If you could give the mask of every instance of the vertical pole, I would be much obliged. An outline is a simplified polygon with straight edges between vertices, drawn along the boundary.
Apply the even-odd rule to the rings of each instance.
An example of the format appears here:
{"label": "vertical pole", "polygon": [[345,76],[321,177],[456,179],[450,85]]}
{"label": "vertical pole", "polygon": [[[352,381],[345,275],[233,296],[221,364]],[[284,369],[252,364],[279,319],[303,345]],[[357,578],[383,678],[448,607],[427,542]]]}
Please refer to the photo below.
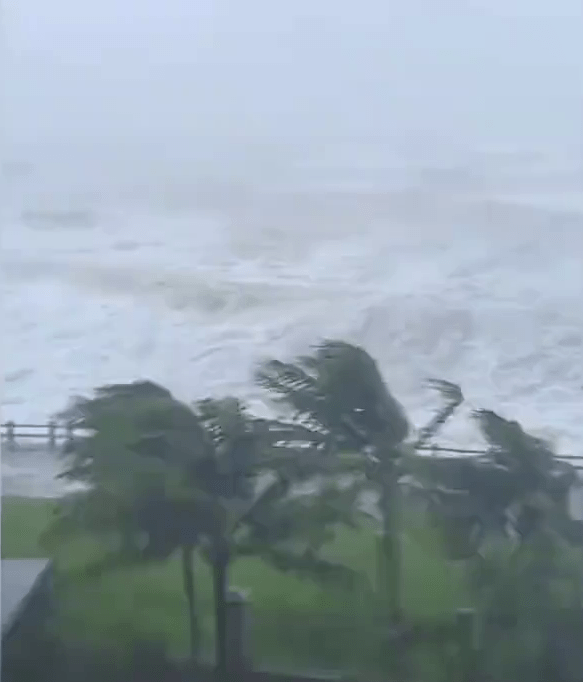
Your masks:
{"label": "vertical pole", "polygon": [[220,538],[218,541],[213,553],[213,582],[215,602],[216,634],[216,655],[215,682],[227,682],[228,677],[227,666],[227,582],[229,559],[229,549],[224,539]]}
{"label": "vertical pole", "polygon": [[48,431],[49,449],[54,450],[56,446],[56,424],[53,420],[48,423]]}
{"label": "vertical pole", "polygon": [[231,589],[227,593],[226,601],[227,607],[227,670],[234,680],[239,678],[242,672],[251,670],[252,664],[249,646],[250,604],[247,594],[239,590]]}
{"label": "vertical pole", "polygon": [[8,448],[9,451],[14,451],[15,447],[15,424],[12,420],[6,423],[6,433]]}
{"label": "vertical pole", "polygon": [[477,623],[476,610],[466,608],[464,609],[458,609],[456,613],[456,630],[460,656],[461,680],[464,682],[473,682],[475,678],[476,646],[476,627]]}
{"label": "vertical pole", "polygon": [[184,590],[187,598],[188,610],[189,634],[191,664],[196,663],[199,654],[200,636],[195,599],[194,572],[194,547],[190,545],[186,545],[181,548],[182,556],[182,563]]}
{"label": "vertical pole", "polygon": [[401,504],[398,476],[394,462],[386,458],[380,471],[381,483],[382,488],[379,500],[379,506],[382,517],[382,532],[377,544],[377,554],[378,589],[381,596],[382,607],[388,610],[391,622],[394,626],[402,620],[401,603],[401,530],[400,526]]}
{"label": "vertical pole", "polygon": [[73,427],[71,423],[66,424],[66,448],[67,450],[72,447],[74,442],[74,438]]}

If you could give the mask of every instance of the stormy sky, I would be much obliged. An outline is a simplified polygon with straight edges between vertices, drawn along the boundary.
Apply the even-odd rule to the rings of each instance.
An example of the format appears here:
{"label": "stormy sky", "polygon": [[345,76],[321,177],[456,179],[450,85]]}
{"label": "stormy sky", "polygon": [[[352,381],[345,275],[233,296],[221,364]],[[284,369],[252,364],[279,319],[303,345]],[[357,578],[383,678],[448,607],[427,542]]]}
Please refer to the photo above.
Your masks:
{"label": "stormy sky", "polygon": [[92,3],[75,0],[3,0],[3,57],[6,147],[11,155],[33,154],[49,148],[90,154],[135,147],[170,157],[205,151],[216,155],[249,147],[297,148],[314,140],[388,139],[435,140],[453,144],[581,144],[583,133],[583,5],[581,0],[300,0],[289,2],[266,0],[101,0]]}

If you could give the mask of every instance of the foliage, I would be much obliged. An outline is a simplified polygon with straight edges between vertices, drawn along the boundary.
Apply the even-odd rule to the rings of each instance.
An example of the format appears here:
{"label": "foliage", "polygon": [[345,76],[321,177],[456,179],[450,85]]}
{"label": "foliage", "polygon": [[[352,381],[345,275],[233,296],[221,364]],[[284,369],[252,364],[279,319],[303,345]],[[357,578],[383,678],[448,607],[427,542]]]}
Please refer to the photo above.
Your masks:
{"label": "foliage", "polygon": [[567,507],[569,491],[578,483],[575,469],[567,463],[559,460],[546,442],[524,432],[518,423],[503,418],[491,411],[479,410],[473,414],[488,444],[488,450],[482,455],[466,457],[436,458],[418,458],[416,473],[423,485],[423,494],[429,497],[428,509],[434,523],[441,526],[452,558],[464,559],[475,555],[489,536],[515,537],[521,543],[544,525],[549,524],[564,535],[574,526],[569,520]]}
{"label": "foliage", "polygon": [[[379,544],[379,569],[388,579],[383,588],[392,593],[391,605],[393,617],[397,612],[398,603],[402,494],[406,489],[425,506],[431,525],[441,531],[448,557],[465,560],[484,617],[491,616],[498,607],[515,605],[514,616],[518,619],[515,670],[501,666],[509,674],[528,670],[519,661],[519,650],[529,661],[547,634],[549,611],[559,602],[550,584],[577,591],[580,582],[557,568],[564,557],[564,539],[581,543],[580,523],[568,519],[567,498],[577,479],[573,467],[558,460],[549,444],[524,432],[520,425],[484,409],[472,414],[489,446],[483,455],[468,457],[428,457],[417,452],[426,446],[464,399],[459,387],[448,382],[431,382],[444,398],[444,405],[414,440],[407,440],[410,429],[402,409],[386,387],[376,365],[364,350],[339,342],[325,342],[309,357],[299,358],[295,363],[265,362],[256,378],[291,410],[292,418],[325,438],[326,447],[337,459],[356,453],[351,462],[356,475],[353,480],[378,491],[384,531]],[[494,570],[484,554],[497,545],[508,554],[508,565],[502,563]],[[492,661],[500,659],[500,647],[492,652]],[[535,617],[531,604],[540,603]],[[407,476],[409,487],[403,487]]]}
{"label": "foliage", "polygon": [[[571,663],[564,652],[557,655],[553,640],[564,613],[572,609],[580,612],[582,602],[581,560],[579,550],[567,544],[580,542],[579,523],[568,517],[568,494],[578,484],[575,468],[558,459],[548,443],[525,432],[518,423],[504,419],[492,411],[480,410],[473,414],[489,447],[483,455],[459,458],[428,458],[418,464],[424,482],[423,495],[429,498],[428,511],[433,523],[441,529],[450,558],[465,560],[468,575],[482,623],[481,673],[491,680],[535,679],[561,679],[561,675]],[[554,671],[548,678],[550,665]]]}
{"label": "foliage", "polygon": [[354,501],[358,500],[358,493],[366,488],[373,489],[378,496],[382,527],[378,548],[378,573],[380,594],[386,601],[391,617],[395,620],[400,619],[401,563],[401,477],[408,472],[408,457],[416,448],[430,440],[463,400],[460,388],[446,381],[434,381],[429,384],[445,397],[445,405],[421,432],[415,442],[406,447],[410,426],[403,408],[389,390],[376,362],[364,349],[341,341],[329,340],[317,346],[312,354],[287,363],[277,360],[264,361],[255,375],[259,385],[271,392],[277,405],[286,409],[292,420],[304,428],[304,446],[312,450],[315,443],[334,465],[328,464],[328,476],[343,472],[350,475],[350,485],[355,492]]}
{"label": "foliage", "polygon": [[[256,665],[266,668],[301,670],[325,669],[330,670],[345,669],[359,671],[365,679],[375,679],[380,672],[375,654],[381,644],[374,627],[376,600],[363,585],[353,590],[343,584],[303,578],[294,571],[278,571],[255,555],[236,557],[230,570],[231,583],[249,591],[252,601],[252,647]],[[188,632],[185,619],[180,556],[172,556],[167,562],[143,563],[118,571],[112,570],[94,578],[87,575],[84,567],[95,562],[105,549],[92,534],[58,546],[52,552],[57,568],[57,595],[59,606],[59,635],[68,642],[127,651],[127,637],[133,630],[138,637],[165,637],[172,657],[183,658],[188,652]],[[462,565],[451,566],[440,557],[426,554],[423,547],[431,541],[407,543],[403,545],[403,608],[408,622],[440,622],[448,619],[455,609],[469,604]],[[56,501],[3,498],[2,549],[4,557],[34,557],[44,554],[37,541],[38,535],[49,519]],[[344,564],[357,574],[374,579],[375,527],[366,523],[356,529],[340,528],[334,540],[322,548],[321,555],[332,563]],[[200,556],[196,554],[197,606],[201,629],[201,658],[212,661],[214,642],[214,626],[211,569]],[[432,676],[418,676],[422,680],[432,680]]]}
{"label": "foliage", "polygon": [[134,551],[144,558],[165,558],[181,544],[196,544],[197,536],[189,520],[192,510],[199,507],[199,501],[184,493],[187,483],[210,450],[204,431],[189,407],[175,400],[168,391],[150,382],[138,382],[128,385],[112,385],[96,389],[94,398],[77,398],[61,416],[75,428],[76,437],[67,450],[69,465],[61,476],[86,486],[82,491],[67,497],[59,507],[57,521],[51,530],[55,538],[82,530],[109,537],[118,535],[124,551]]}
{"label": "foliage", "polygon": [[[219,653],[219,663],[224,665],[225,617],[228,564],[236,554],[257,554],[281,570],[291,570],[321,580],[355,582],[355,574],[348,568],[317,556],[318,551],[334,534],[328,529],[342,522],[351,523],[347,498],[352,493],[329,483],[317,496],[297,495],[292,485],[315,476],[322,468],[318,458],[275,446],[281,438],[277,423],[255,420],[237,398],[205,399],[190,407],[175,399],[166,389],[146,381],[98,388],[93,399],[77,398],[62,416],[83,433],[68,448],[73,460],[63,476],[85,484],[87,488],[63,501],[58,508],[58,517],[45,538],[61,540],[81,529],[116,541],[112,551],[87,569],[93,575],[148,560],[164,560],[180,547],[183,554],[184,589],[189,601],[193,656],[196,652],[192,550],[198,547],[214,569]],[[287,436],[290,430],[281,426]]]}
{"label": "foliage", "polygon": [[[483,674],[494,682],[521,679],[563,679],[559,669],[564,672],[572,663],[563,656],[556,657],[553,648],[554,633],[574,615],[580,620],[581,606],[581,559],[577,551],[567,545],[558,534],[548,527],[540,527],[517,545],[501,542],[491,544],[482,550],[481,560],[469,562],[471,582],[482,623],[481,651],[479,663]],[[565,638],[574,636],[568,627],[562,632]],[[549,676],[549,666],[558,664],[555,673]]]}
{"label": "foliage", "polygon": [[275,401],[291,411],[293,419],[303,424],[315,433],[324,434],[327,446],[345,451],[359,452],[382,441],[385,447],[396,446],[404,440],[409,431],[409,425],[402,407],[387,389],[376,363],[364,349],[339,341],[326,341],[317,347],[312,355],[299,357],[294,364],[272,359],[264,362],[256,373],[256,381],[275,396]]}
{"label": "foliage", "polygon": [[[583,525],[568,518],[568,495],[578,481],[574,467],[559,460],[548,443],[525,432],[520,425],[485,409],[472,413],[488,446],[484,453],[467,457],[434,457],[420,454],[464,400],[460,387],[445,381],[431,381],[444,403],[430,422],[415,434],[401,405],[390,392],[375,361],[363,348],[339,341],[326,341],[293,362],[266,360],[256,372],[256,381],[271,394],[282,415],[280,419],[257,419],[237,398],[207,399],[188,406],[154,383],[142,382],[101,387],[92,398],[77,398],[63,416],[83,432],[72,444],[66,477],[85,485],[85,489],[63,501],[45,541],[66,539],[81,531],[100,538],[110,548],[88,567],[94,577],[114,568],[168,559],[178,548],[182,551],[184,588],[194,613],[194,550],[206,559],[213,571],[219,662],[225,659],[225,599],[229,568],[233,560],[255,557],[282,573],[310,579],[340,595],[358,595],[365,607],[360,625],[370,646],[377,641],[379,605],[397,621],[402,613],[404,493],[421,502],[431,527],[440,533],[447,558],[463,562],[482,618],[484,641],[483,671],[492,679],[535,678],[536,665],[547,665],[549,633],[558,607],[581,602],[580,557],[568,544],[581,545]],[[362,573],[325,551],[332,545],[339,525],[356,528],[364,491],[376,493],[382,526],[375,549],[379,594],[372,596]],[[349,626],[336,613],[337,638],[330,650],[338,651],[349,637]],[[503,614],[512,625],[505,632],[493,624]]]}
{"label": "foliage", "polygon": [[197,544],[232,534],[241,538],[240,552],[265,551],[276,541],[301,540],[314,552],[322,543],[322,530],[311,522],[314,514],[324,525],[340,520],[352,524],[345,493],[338,486],[328,485],[316,498],[294,495],[293,486],[326,471],[326,463],[314,457],[313,449],[276,446],[281,437],[297,436],[298,427],[252,418],[238,399],[203,400],[191,407],[177,401],[168,391],[149,382],[101,387],[93,399],[77,399],[63,415],[76,429],[85,432],[69,447],[74,459],[63,476],[88,485],[86,489],[67,498],[59,507],[60,517],[51,530],[57,536],[80,530],[108,536],[113,534],[129,540],[144,539],[138,553],[142,557],[165,558],[182,544]]}
{"label": "foliage", "polygon": [[436,435],[439,430],[454,414],[457,409],[464,401],[464,397],[461,388],[457,385],[449,381],[434,379],[427,380],[427,386],[438,392],[444,403],[427,425],[420,430],[418,438],[414,441],[413,446],[414,451],[424,446]]}

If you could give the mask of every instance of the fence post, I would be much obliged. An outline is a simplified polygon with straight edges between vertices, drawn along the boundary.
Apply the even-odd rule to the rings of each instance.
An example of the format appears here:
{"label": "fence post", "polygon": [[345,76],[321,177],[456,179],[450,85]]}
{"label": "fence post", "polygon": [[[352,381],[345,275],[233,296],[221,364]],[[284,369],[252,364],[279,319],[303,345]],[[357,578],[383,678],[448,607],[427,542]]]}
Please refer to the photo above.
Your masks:
{"label": "fence post", "polygon": [[250,602],[246,592],[232,588],[227,592],[227,665],[229,673],[237,674],[251,670],[252,666],[249,637],[250,633]]}
{"label": "fence post", "polygon": [[15,448],[15,424],[12,420],[6,423],[6,429],[7,449],[12,452]]}
{"label": "fence post", "polygon": [[73,446],[74,442],[74,431],[72,423],[66,423],[66,437],[65,450],[67,451]]}
{"label": "fence post", "polygon": [[48,423],[48,433],[49,449],[54,450],[56,446],[56,424],[53,420]]}
{"label": "fence post", "polygon": [[477,615],[475,609],[467,608],[463,608],[456,611],[456,635],[459,646],[459,650],[461,673],[461,680],[464,682],[473,682],[475,678],[476,648]]}

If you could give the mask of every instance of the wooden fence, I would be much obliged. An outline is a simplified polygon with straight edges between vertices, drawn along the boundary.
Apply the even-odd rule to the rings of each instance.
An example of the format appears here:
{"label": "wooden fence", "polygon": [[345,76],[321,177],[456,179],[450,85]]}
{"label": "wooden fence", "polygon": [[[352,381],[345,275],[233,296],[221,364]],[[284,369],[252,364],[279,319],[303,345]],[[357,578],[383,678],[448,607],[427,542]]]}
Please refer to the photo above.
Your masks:
{"label": "wooden fence", "polygon": [[[8,450],[17,450],[19,439],[42,441],[40,445],[46,445],[49,450],[54,450],[58,444],[69,443],[74,439],[75,428],[69,424],[65,424],[54,421],[50,421],[44,424],[17,424],[11,420],[0,425],[0,435],[3,442],[5,442]],[[417,448],[428,453],[459,454],[467,454],[484,455],[488,452],[483,449],[471,449],[427,445]],[[556,458],[569,462],[576,470],[583,470],[583,455],[576,455],[560,454]]]}

